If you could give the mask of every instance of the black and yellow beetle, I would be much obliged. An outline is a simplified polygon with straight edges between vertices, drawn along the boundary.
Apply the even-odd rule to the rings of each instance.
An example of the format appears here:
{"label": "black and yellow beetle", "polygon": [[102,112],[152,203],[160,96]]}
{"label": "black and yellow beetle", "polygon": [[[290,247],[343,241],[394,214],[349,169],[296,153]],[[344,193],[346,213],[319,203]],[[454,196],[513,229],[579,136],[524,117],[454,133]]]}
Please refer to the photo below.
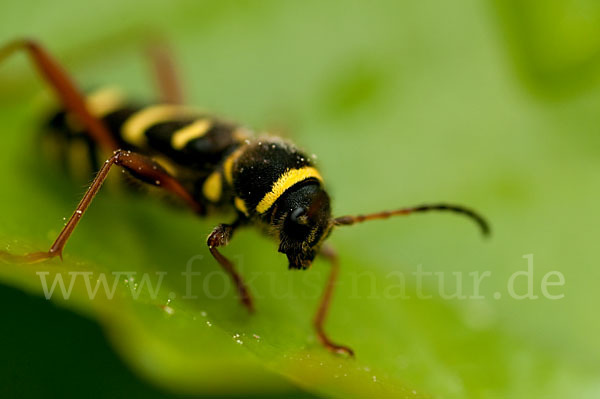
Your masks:
{"label": "black and yellow beetle", "polygon": [[[278,137],[256,136],[249,130],[234,123],[224,121],[190,107],[181,105],[181,93],[170,60],[163,51],[156,51],[154,59],[164,102],[160,104],[141,105],[128,101],[117,89],[101,89],[86,95],[81,93],[68,75],[43,47],[34,41],[25,39],[13,41],[0,49],[0,62],[16,51],[26,51],[41,74],[50,85],[60,100],[63,108],[53,115],[47,126],[47,137],[59,143],[64,155],[74,148],[86,150],[91,167],[98,172],[89,188],[49,251],[20,256],[3,254],[14,261],[39,262],[62,254],[65,244],[101,186],[112,166],[117,165],[127,171],[132,178],[161,189],[200,215],[225,209],[235,209],[236,217],[232,223],[218,225],[209,236],[207,242],[212,255],[233,279],[243,304],[252,312],[253,308],[252,298],[243,280],[230,261],[216,248],[227,245],[235,230],[242,225],[256,225],[279,242],[279,251],[287,256],[290,269],[307,269],[318,254],[331,260],[332,269],[314,321],[318,337],[325,347],[331,351],[353,355],[352,349],[329,340],[323,328],[338,269],[337,259],[332,249],[322,245],[335,227],[394,216],[434,210],[452,211],[472,218],[486,235],[489,230],[486,221],[475,212],[460,206],[444,204],[425,205],[365,215],[332,217],[330,202],[323,180],[312,159],[291,143]],[[101,163],[101,154],[111,154]]]}

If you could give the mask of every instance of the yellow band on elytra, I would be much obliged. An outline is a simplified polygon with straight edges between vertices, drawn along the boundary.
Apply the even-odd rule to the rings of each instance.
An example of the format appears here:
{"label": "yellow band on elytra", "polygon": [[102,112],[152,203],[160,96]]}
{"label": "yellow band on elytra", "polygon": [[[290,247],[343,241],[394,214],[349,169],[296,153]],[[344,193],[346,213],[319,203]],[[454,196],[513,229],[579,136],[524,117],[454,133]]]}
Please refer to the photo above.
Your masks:
{"label": "yellow band on elytra", "polygon": [[144,108],[130,116],[125,122],[122,127],[122,136],[124,140],[133,145],[141,146],[146,142],[144,134],[148,128],[156,124],[173,120],[181,116],[193,115],[197,111],[187,107],[177,105],[165,104],[160,105],[155,105]]}
{"label": "yellow band on elytra", "polygon": [[180,150],[184,148],[187,144],[189,142],[205,135],[210,129],[212,125],[211,121],[205,118],[203,119],[199,119],[184,127],[174,132],[171,138],[171,145],[173,149]]}
{"label": "yellow band on elytra", "polygon": [[86,97],[86,106],[88,110],[93,115],[97,117],[102,117],[116,110],[124,105],[126,96],[122,90],[113,86],[108,86],[95,91]]}
{"label": "yellow band on elytra", "polygon": [[[122,90],[113,86],[109,86],[97,90],[88,95],[85,99],[87,110],[94,116],[98,118],[102,118],[108,114],[113,112],[125,105],[126,97]],[[69,112],[66,116],[66,122],[71,130],[76,133],[82,133],[85,131],[85,127],[75,115]]]}
{"label": "yellow band on elytra", "polygon": [[307,166],[299,169],[289,169],[282,175],[278,179],[273,185],[270,192],[265,195],[256,207],[256,211],[259,213],[265,213],[277,200],[283,194],[291,187],[297,183],[310,178],[315,178],[322,182],[322,177],[314,167]]}

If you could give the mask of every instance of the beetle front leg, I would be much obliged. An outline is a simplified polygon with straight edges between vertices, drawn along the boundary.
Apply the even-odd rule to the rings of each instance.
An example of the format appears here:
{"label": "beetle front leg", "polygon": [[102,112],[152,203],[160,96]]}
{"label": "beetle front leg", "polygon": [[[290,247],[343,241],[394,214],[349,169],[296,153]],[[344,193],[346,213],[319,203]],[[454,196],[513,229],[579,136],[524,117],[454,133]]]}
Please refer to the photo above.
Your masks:
{"label": "beetle front leg", "polygon": [[208,237],[207,244],[212,255],[230,276],[235,284],[242,303],[248,310],[250,312],[254,311],[253,301],[248,289],[241,276],[236,270],[232,262],[224,256],[218,251],[217,247],[226,246],[231,238],[235,230],[239,226],[240,222],[239,220],[231,224],[221,224],[216,227]]}

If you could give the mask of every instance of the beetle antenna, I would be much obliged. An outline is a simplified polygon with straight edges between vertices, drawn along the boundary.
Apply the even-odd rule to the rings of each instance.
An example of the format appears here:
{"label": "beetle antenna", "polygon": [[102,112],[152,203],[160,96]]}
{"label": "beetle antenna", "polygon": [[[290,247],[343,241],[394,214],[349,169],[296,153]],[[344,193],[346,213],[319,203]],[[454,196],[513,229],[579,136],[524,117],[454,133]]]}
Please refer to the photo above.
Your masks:
{"label": "beetle antenna", "polygon": [[489,236],[490,232],[490,228],[488,223],[481,215],[470,209],[461,206],[441,203],[443,204],[427,204],[414,207],[409,207],[391,211],[386,211],[364,215],[348,216],[337,217],[333,219],[333,224],[337,226],[354,225],[352,224],[373,220],[386,219],[395,216],[405,216],[414,213],[433,211],[447,211],[461,214],[470,218],[478,225],[481,231],[484,236]]}

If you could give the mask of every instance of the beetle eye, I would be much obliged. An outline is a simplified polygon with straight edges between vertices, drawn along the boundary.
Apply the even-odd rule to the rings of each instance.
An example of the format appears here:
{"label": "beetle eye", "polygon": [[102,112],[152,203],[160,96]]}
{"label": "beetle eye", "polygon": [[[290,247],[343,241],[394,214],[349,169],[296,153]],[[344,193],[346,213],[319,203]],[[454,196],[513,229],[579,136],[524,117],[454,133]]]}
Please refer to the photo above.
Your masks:
{"label": "beetle eye", "polygon": [[297,207],[299,208],[294,209],[291,214],[290,216],[290,220],[295,223],[300,224],[306,224],[307,222],[306,212],[306,208],[302,207]]}

